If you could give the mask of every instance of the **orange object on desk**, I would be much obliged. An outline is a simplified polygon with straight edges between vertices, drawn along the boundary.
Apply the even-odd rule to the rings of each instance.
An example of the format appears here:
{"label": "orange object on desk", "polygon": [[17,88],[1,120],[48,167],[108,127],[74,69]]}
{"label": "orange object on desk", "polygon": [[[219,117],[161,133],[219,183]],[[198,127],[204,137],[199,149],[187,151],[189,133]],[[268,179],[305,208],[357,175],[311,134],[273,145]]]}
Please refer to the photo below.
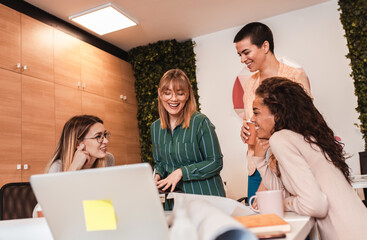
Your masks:
{"label": "orange object on desk", "polygon": [[43,212],[41,211],[37,211],[37,217],[44,217]]}
{"label": "orange object on desk", "polygon": [[286,233],[290,232],[291,228],[290,224],[287,222],[282,218],[275,214],[259,214],[255,215],[235,217],[234,218],[241,223],[247,228],[251,231],[256,234],[260,234],[277,231],[277,232],[281,232]]}

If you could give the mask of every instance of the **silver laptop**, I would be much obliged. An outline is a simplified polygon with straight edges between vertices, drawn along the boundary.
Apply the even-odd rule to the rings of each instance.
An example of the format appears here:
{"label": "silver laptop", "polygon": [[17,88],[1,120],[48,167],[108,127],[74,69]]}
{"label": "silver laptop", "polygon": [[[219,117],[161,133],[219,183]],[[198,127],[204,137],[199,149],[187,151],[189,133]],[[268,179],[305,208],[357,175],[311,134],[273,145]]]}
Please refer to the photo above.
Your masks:
{"label": "silver laptop", "polygon": [[168,239],[168,228],[163,209],[152,175],[152,169],[148,163],[137,164],[59,173],[36,175],[31,176],[30,182],[50,229],[54,239],[77,239],[84,240],[103,239],[107,240],[114,239],[155,239],[163,240]]}

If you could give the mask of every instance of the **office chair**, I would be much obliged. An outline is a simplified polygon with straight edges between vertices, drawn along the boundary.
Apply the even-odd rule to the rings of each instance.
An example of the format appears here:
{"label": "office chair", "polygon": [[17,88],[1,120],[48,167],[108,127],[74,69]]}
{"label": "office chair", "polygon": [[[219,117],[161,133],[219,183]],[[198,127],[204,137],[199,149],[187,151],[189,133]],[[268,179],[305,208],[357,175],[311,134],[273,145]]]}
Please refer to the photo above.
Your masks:
{"label": "office chair", "polygon": [[248,197],[243,197],[236,200],[241,203],[243,202],[247,207],[248,205]]}
{"label": "office chair", "polygon": [[[367,174],[367,153],[366,151],[364,152],[359,152],[360,166],[360,170],[362,175],[365,174]],[[365,187],[363,190],[364,192],[365,200],[363,200],[363,202],[367,208],[367,190]]]}
{"label": "office chair", "polygon": [[32,212],[34,208],[37,203],[35,196],[29,182],[18,182],[16,183],[10,183],[3,185],[0,191],[0,219],[3,220],[15,219],[26,218],[32,218]]}

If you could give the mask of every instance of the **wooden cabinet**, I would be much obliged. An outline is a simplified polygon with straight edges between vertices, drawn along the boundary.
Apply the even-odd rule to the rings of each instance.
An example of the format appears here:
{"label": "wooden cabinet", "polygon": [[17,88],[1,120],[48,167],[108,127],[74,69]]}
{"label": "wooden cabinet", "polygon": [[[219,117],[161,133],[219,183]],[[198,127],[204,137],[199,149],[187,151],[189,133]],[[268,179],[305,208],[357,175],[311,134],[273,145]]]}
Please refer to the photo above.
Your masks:
{"label": "wooden cabinet", "polygon": [[0,67],[13,71],[53,82],[53,28],[47,25],[15,11],[0,4]]}
{"label": "wooden cabinet", "polygon": [[53,28],[47,25],[22,14],[21,16],[22,36],[21,46],[22,62],[22,74],[53,82],[54,81],[53,60]]}
{"label": "wooden cabinet", "polygon": [[53,152],[55,145],[55,130],[54,91],[54,83],[23,75],[22,76],[22,152],[22,161],[23,165],[22,176],[22,181],[28,181],[31,174],[43,173],[47,162]]}
{"label": "wooden cabinet", "polygon": [[134,82],[135,84],[135,77],[133,76],[133,72],[132,68],[130,64],[114,56],[110,55],[106,53],[103,57],[103,65],[104,73],[103,77],[104,87],[104,96],[116,100],[122,100],[131,104],[137,105]]}
{"label": "wooden cabinet", "polygon": [[[138,126],[136,117],[137,113],[137,104],[134,85],[135,79],[131,65],[125,61],[84,42],[83,42],[55,29],[54,31],[54,41],[55,100],[56,136],[56,140],[58,141],[64,123],[74,115],[83,114],[95,115],[101,118],[104,122],[105,128],[111,132],[111,138],[108,147],[108,151],[114,154],[116,165],[141,162]],[[125,95],[125,100],[120,98]]]}
{"label": "wooden cabinet", "polygon": [[104,85],[102,80],[103,78],[103,63],[102,59],[103,51],[89,44],[82,42],[81,45],[81,78],[82,86],[83,90],[100,96],[104,96]]}
{"label": "wooden cabinet", "polygon": [[16,167],[22,168],[21,155],[21,77],[19,74],[6,70],[0,69],[0,86],[1,84],[0,93],[0,131],[3,141],[0,145],[0,186],[7,182],[14,182],[21,181],[21,170]]}
{"label": "wooden cabinet", "polygon": [[0,67],[13,71],[17,71],[20,72],[20,65],[18,69],[16,64],[21,63],[21,37],[20,33],[21,25],[21,14],[7,7],[0,5]]}
{"label": "wooden cabinet", "polygon": [[82,92],[77,89],[57,84],[55,84],[55,125],[56,123],[55,130],[55,134],[56,140],[55,138],[56,144],[61,136],[62,129],[66,121],[70,119],[73,116],[78,115],[82,113],[81,104],[81,96]]}
{"label": "wooden cabinet", "polygon": [[80,49],[81,41],[67,34],[55,29],[54,32],[54,71],[55,83],[73,88],[81,88],[81,68]]}
{"label": "wooden cabinet", "polygon": [[[7,182],[29,181],[29,177],[33,174],[43,173],[47,163],[51,156],[59,139],[65,122],[73,116],[83,114],[96,115],[104,121],[106,129],[111,131],[112,135],[108,147],[108,151],[114,154],[116,165],[141,162],[137,117],[137,104],[134,89],[134,80],[133,71],[130,64],[112,55],[56,29],[6,7],[0,4],[0,82],[1,86],[0,91],[0,133],[6,141],[0,145],[0,187]],[[126,96],[125,100],[121,99],[121,95]]]}

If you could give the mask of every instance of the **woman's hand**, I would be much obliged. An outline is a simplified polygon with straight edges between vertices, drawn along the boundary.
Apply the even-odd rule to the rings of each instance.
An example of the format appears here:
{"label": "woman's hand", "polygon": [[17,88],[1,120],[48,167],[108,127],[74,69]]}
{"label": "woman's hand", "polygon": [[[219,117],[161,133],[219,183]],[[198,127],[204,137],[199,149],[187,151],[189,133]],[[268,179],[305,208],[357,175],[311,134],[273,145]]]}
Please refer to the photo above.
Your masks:
{"label": "woman's hand", "polygon": [[74,171],[82,169],[85,164],[90,160],[90,156],[88,152],[84,150],[85,145],[82,143],[81,143],[74,154],[73,160],[68,170],[69,171]]}
{"label": "woman's hand", "polygon": [[257,200],[256,197],[253,201],[252,205],[251,206],[253,209],[258,210],[259,210],[258,207]]}
{"label": "woman's hand", "polygon": [[158,181],[162,179],[161,178],[159,174],[155,174],[154,179],[155,182],[158,186]]}
{"label": "woman's hand", "polygon": [[243,143],[247,144],[246,142],[248,139],[248,137],[250,134],[249,130],[248,132],[249,127],[246,121],[244,121],[242,127],[241,126],[241,131],[240,135],[243,142]]}
{"label": "woman's hand", "polygon": [[182,170],[179,168],[173,172],[166,178],[157,182],[157,188],[160,189],[162,188],[162,191],[166,191],[170,186],[171,188],[170,192],[173,192],[178,182],[181,180],[182,176]]}
{"label": "woman's hand", "polygon": [[269,140],[267,139],[262,139],[256,138],[256,141],[254,149],[254,156],[259,157],[265,157],[267,151],[270,146],[269,144]]}

